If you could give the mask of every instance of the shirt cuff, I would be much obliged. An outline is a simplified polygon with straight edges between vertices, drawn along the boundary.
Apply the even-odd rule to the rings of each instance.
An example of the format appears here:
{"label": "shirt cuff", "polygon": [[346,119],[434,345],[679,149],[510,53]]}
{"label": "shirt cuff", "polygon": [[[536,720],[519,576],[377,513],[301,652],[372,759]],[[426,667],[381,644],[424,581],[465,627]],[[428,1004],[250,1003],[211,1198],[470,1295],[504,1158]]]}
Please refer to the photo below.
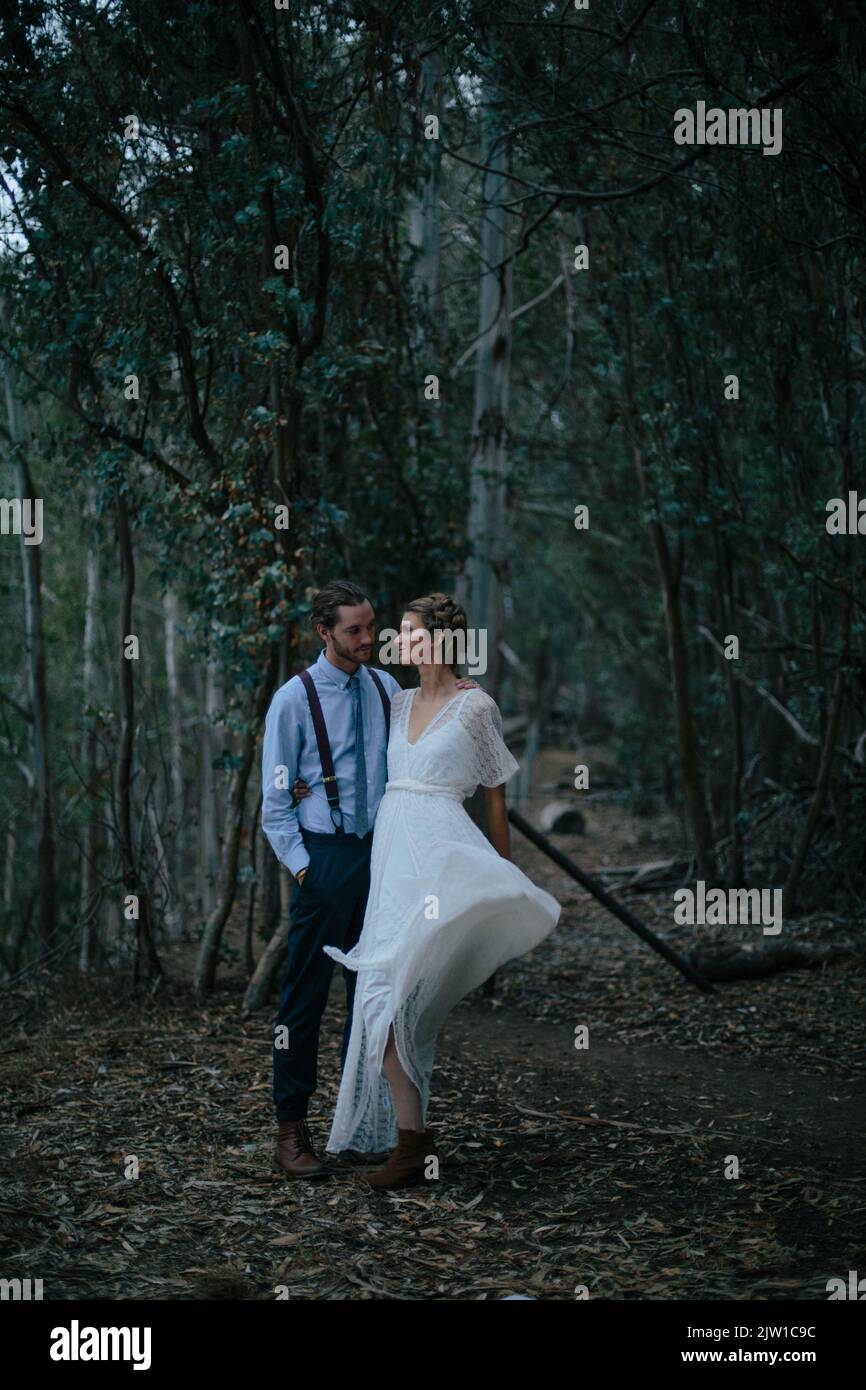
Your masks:
{"label": "shirt cuff", "polygon": [[302,844],[299,848],[289,853],[285,861],[286,866],[294,877],[303,869],[308,868],[311,858]]}

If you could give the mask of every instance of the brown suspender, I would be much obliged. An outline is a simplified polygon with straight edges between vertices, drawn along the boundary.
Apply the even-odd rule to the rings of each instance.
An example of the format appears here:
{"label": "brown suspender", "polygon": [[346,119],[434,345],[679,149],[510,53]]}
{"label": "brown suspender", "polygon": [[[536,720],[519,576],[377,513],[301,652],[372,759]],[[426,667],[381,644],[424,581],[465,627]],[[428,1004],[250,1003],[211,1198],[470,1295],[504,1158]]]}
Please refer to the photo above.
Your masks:
{"label": "brown suspender", "polygon": [[[324,784],[332,821],[338,834],[343,834],[342,812],[339,802],[339,796],[331,749],[320,701],[310,672],[313,667],[298,673],[307,693],[312,718],[322,767]],[[371,669],[370,673],[381,698],[385,720],[386,734],[386,748],[390,729],[390,700],[379,677]],[[339,813],[339,825],[334,818],[334,811]]]}
{"label": "brown suspender", "polygon": [[369,674],[373,680],[381,699],[384,714],[386,731],[386,747],[387,749],[390,727],[390,700],[386,692],[384,687],[375,671],[370,670]]}

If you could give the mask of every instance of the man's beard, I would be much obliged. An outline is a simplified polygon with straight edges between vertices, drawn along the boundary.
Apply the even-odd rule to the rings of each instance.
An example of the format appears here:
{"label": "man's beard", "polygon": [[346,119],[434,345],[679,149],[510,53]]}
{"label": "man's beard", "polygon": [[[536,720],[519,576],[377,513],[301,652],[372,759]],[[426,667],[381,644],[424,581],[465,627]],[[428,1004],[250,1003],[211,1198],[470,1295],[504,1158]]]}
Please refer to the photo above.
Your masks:
{"label": "man's beard", "polygon": [[349,648],[343,646],[336,637],[332,637],[333,647],[335,652],[340,658],[350,662],[365,663],[370,662],[373,652],[373,648],[365,652],[358,653]]}

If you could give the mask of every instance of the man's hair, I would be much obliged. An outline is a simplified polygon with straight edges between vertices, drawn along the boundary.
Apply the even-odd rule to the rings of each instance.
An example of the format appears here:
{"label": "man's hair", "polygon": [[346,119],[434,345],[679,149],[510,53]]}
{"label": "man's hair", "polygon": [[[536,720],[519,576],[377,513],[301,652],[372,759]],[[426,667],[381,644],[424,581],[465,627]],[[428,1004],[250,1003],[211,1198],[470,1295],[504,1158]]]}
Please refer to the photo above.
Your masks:
{"label": "man's hair", "polygon": [[332,631],[339,620],[339,606],[357,606],[369,601],[368,596],[356,585],[348,581],[334,581],[327,584],[313,594],[309,621],[315,632],[318,624],[322,624]]}

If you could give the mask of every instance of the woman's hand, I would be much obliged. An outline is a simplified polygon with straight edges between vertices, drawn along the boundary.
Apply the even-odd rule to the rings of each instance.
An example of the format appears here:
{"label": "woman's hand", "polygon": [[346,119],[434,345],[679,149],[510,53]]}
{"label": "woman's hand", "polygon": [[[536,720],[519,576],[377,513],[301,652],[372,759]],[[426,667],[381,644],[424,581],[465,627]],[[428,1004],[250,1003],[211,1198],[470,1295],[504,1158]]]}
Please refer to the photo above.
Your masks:
{"label": "woman's hand", "polygon": [[292,788],[292,802],[291,800],[292,809],[304,798],[312,794],[310,789],[303,779],[298,778]]}
{"label": "woman's hand", "polygon": [[467,677],[462,677],[457,680],[457,687],[460,689],[464,689],[481,688],[474,679]]}

